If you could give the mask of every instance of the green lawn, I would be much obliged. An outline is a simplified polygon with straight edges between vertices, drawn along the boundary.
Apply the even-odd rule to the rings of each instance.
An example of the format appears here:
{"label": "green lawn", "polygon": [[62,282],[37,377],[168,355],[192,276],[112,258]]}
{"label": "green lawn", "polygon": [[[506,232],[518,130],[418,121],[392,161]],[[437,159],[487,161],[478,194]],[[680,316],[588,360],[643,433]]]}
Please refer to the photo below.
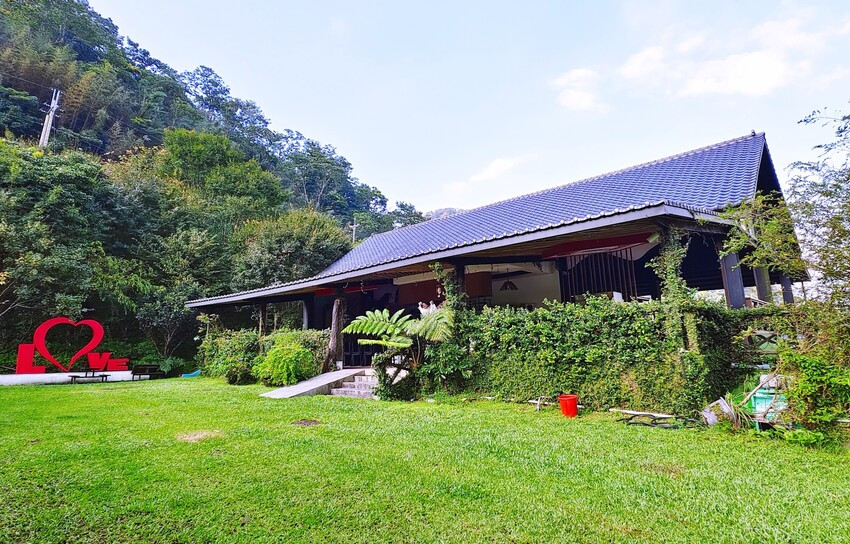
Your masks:
{"label": "green lawn", "polygon": [[[0,388],[0,542],[681,542],[850,542],[850,455],[806,450],[786,443],[705,430],[668,430],[628,427],[601,413],[568,421],[553,410],[536,412],[530,407],[491,402],[388,403],[326,396],[279,400],[260,398],[261,386],[234,387],[205,378],[132,383]],[[318,426],[292,425],[300,419],[318,419]],[[186,437],[206,432],[206,438],[191,443]]]}

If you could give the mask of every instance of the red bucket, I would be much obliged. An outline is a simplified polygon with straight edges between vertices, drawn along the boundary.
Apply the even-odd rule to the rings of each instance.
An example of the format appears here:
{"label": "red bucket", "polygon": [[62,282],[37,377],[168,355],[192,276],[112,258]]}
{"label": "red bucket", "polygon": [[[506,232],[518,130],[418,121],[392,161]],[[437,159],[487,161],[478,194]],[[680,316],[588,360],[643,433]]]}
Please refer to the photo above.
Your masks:
{"label": "red bucket", "polygon": [[558,400],[562,414],[567,417],[573,418],[577,416],[578,412],[578,408],[577,395],[567,394],[558,395]]}

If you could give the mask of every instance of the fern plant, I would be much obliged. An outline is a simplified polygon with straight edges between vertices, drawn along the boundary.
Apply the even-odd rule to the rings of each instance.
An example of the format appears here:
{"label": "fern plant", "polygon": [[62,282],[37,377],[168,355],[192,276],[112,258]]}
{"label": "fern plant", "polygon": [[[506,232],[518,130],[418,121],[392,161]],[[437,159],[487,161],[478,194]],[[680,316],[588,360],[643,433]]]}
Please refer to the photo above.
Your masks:
{"label": "fern plant", "polygon": [[[393,389],[401,384],[396,381],[402,371],[408,372],[403,380],[405,387],[414,390],[418,389],[419,378],[417,373],[424,358],[426,348],[428,344],[445,341],[451,335],[452,321],[452,311],[447,308],[442,308],[419,319],[415,319],[400,310],[390,315],[388,309],[369,311],[353,320],[342,333],[363,335],[368,337],[358,339],[358,343],[383,346],[387,350],[373,359],[373,364],[378,374],[380,386],[376,392],[383,399],[399,398]],[[395,368],[391,377],[388,373],[387,368],[390,364]]]}
{"label": "fern plant", "polygon": [[450,334],[452,321],[449,309],[443,308],[415,320],[402,309],[390,315],[388,309],[369,311],[353,320],[342,332],[348,334],[358,334],[370,337],[358,339],[358,343],[365,345],[379,345],[399,352],[412,371],[416,371],[421,363],[426,345],[430,342],[444,341]]}

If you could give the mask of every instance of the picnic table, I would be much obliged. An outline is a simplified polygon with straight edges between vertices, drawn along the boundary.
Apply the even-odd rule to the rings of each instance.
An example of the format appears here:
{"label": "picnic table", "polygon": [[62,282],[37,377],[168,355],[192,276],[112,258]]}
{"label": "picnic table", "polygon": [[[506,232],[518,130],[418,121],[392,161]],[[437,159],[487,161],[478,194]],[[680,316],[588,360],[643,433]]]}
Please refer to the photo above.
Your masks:
{"label": "picnic table", "polygon": [[92,380],[100,379],[101,383],[108,381],[109,374],[102,373],[102,369],[91,367],[86,367],[82,369],[83,371],[83,375],[77,374],[70,376],[72,384],[76,384],[78,380]]}
{"label": "picnic table", "polygon": [[145,374],[150,379],[162,378],[166,377],[166,373],[160,369],[159,365],[153,364],[138,364],[133,367],[131,375],[131,380],[135,380],[137,376],[140,381]]}

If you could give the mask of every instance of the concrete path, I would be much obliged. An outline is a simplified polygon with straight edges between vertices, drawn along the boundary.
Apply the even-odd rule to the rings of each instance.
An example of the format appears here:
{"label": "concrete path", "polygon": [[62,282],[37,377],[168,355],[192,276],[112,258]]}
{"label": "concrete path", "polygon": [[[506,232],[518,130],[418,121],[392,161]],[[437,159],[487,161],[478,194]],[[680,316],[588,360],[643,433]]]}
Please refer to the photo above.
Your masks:
{"label": "concrete path", "polygon": [[[81,375],[82,371],[78,372],[60,373],[22,374],[12,374],[0,375],[0,386],[7,385],[27,385],[50,384],[66,384],[71,382],[70,376],[75,375]],[[105,371],[104,373],[109,375],[107,383],[122,381],[130,381],[132,377],[131,371]],[[100,383],[100,381],[89,379],[78,383]]]}
{"label": "concrete path", "polygon": [[321,394],[330,394],[331,389],[340,387],[344,381],[353,380],[353,376],[364,375],[368,367],[362,368],[352,368],[334,371],[322,374],[298,383],[294,385],[282,387],[268,392],[261,395],[262,397],[275,398],[288,398]]}

